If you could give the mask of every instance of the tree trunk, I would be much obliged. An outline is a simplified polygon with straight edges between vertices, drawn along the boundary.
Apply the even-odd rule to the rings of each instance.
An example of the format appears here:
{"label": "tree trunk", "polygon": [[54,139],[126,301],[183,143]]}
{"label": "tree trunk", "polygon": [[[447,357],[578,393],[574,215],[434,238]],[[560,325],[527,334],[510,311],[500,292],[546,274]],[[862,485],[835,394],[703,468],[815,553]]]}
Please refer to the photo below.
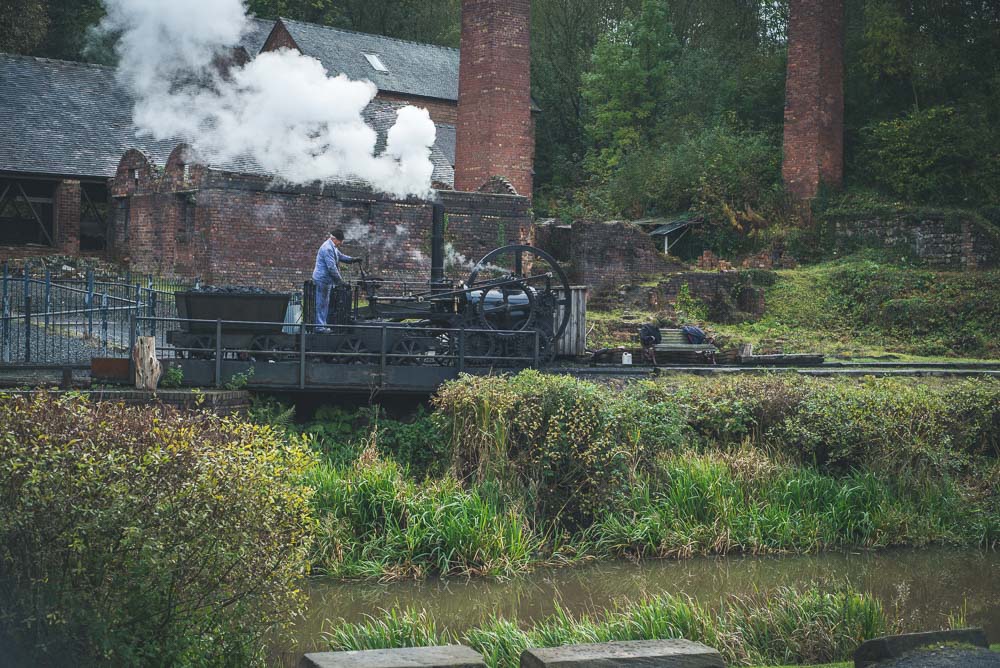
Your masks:
{"label": "tree trunk", "polygon": [[133,353],[133,359],[135,371],[135,385],[137,389],[155,391],[162,374],[162,365],[156,357],[155,337],[138,337]]}

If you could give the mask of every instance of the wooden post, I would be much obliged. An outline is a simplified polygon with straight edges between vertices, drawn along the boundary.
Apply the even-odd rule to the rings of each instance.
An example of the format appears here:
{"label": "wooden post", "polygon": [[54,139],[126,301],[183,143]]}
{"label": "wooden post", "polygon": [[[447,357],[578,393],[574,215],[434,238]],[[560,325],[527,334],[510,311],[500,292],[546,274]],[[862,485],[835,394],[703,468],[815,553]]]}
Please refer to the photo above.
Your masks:
{"label": "wooden post", "polygon": [[162,374],[162,365],[156,357],[156,338],[151,336],[137,337],[133,353],[133,358],[135,373],[135,384],[137,389],[155,391]]}

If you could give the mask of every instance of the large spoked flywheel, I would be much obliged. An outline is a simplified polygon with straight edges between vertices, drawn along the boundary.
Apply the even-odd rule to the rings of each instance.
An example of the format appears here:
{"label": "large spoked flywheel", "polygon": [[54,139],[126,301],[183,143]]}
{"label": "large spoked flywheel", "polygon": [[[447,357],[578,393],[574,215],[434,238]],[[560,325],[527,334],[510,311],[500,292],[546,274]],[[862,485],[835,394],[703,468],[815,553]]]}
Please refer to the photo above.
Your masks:
{"label": "large spoked flywheel", "polygon": [[570,316],[570,286],[567,276],[552,256],[542,250],[526,245],[511,245],[496,249],[488,254],[473,268],[467,283],[470,301],[480,326],[487,329],[521,332],[537,329],[554,341],[562,335],[568,324]]}

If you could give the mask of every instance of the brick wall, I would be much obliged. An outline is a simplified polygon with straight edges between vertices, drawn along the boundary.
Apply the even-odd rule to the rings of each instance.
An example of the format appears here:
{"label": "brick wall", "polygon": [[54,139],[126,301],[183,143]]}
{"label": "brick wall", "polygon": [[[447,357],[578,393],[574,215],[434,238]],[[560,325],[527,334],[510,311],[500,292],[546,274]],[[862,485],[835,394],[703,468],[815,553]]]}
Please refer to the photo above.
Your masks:
{"label": "brick wall", "polygon": [[786,86],[783,176],[789,191],[800,198],[809,199],[817,194],[821,182],[838,188],[843,181],[844,86],[844,0],[789,0],[788,63]]}
{"label": "brick wall", "polygon": [[458,115],[457,104],[451,101],[380,91],[375,99],[397,103],[403,103],[427,109],[432,120],[437,123],[456,125]]}
{"label": "brick wall", "polygon": [[[432,204],[422,200],[390,201],[361,188],[283,186],[261,177],[188,167],[189,181],[178,180],[184,164],[172,159],[161,176],[148,179],[142,155],[131,152],[125,156],[112,185],[112,193],[128,204],[128,235],[116,224],[116,255],[135,270],[185,278],[200,277],[204,283],[223,285],[253,285],[283,289],[296,287],[311,276],[316,253],[332,228],[343,227],[349,239],[342,249],[350,255],[368,256],[371,271],[385,277],[429,279]],[[447,213],[446,239],[466,261],[475,261],[499,245],[531,242],[530,204],[524,197],[452,192],[439,193]],[[452,266],[448,276],[466,277],[469,267]],[[140,185],[136,187],[132,169],[137,171]]]}
{"label": "brick wall", "polygon": [[53,198],[53,212],[55,237],[54,241],[60,253],[70,255],[77,255],[80,251],[81,186],[79,180],[62,180],[56,187]]}
{"label": "brick wall", "polygon": [[534,143],[530,90],[530,0],[463,0],[456,158],[456,190],[475,191],[493,176],[505,176],[521,195],[531,196]]}
{"label": "brick wall", "polygon": [[572,283],[589,286],[594,295],[616,290],[621,286],[643,282],[680,268],[660,253],[656,241],[639,227],[630,223],[621,221],[602,222],[576,221],[571,228],[556,224],[539,225],[535,243],[559,260],[568,263]]}
{"label": "brick wall", "polygon": [[880,218],[868,217],[828,221],[834,236],[835,246],[840,253],[849,253],[865,247],[888,249],[901,256],[938,268],[967,269],[988,268],[1000,265],[1000,241],[989,233],[971,218],[959,216],[922,216],[900,215]]}

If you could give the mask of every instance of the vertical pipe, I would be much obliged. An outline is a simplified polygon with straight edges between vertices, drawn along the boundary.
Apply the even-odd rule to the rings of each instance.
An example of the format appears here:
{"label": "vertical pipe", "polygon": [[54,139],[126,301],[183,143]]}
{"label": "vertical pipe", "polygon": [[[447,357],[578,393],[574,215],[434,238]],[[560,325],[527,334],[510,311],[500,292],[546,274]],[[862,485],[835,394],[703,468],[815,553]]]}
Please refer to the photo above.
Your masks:
{"label": "vertical pipe", "polygon": [[460,374],[464,371],[465,361],[465,344],[466,334],[464,326],[459,330],[458,343],[458,370]]}
{"label": "vertical pipe", "polygon": [[25,327],[25,337],[24,341],[25,355],[25,363],[31,363],[31,294],[25,294],[24,301]]}
{"label": "vertical pipe", "polygon": [[92,338],[93,334],[93,309],[94,287],[94,276],[92,268],[88,268],[87,275],[87,286],[85,298],[85,307],[87,311],[87,339]]}
{"label": "vertical pipe", "polygon": [[45,310],[44,317],[44,328],[47,333],[50,325],[51,297],[51,271],[46,267],[45,276],[45,283],[44,306]]}
{"label": "vertical pipe", "polygon": [[387,330],[386,325],[383,324],[381,330],[380,355],[380,374],[379,387],[384,387],[385,383],[385,379],[387,355]]}
{"label": "vertical pipe", "polygon": [[300,350],[299,359],[299,389],[305,389],[306,368],[305,364],[306,358],[306,337],[307,325],[304,318],[299,329],[300,335],[299,346]]}
{"label": "vertical pipe", "polygon": [[102,354],[106,356],[108,348],[109,321],[108,296],[106,292],[102,294],[101,313],[101,319],[102,339],[101,346]]}
{"label": "vertical pipe", "polygon": [[8,297],[5,294],[0,301],[0,361],[7,363],[11,363],[10,336],[10,307]]}
{"label": "vertical pipe", "polygon": [[222,329],[221,320],[217,320],[216,323],[215,368],[215,385],[217,389],[222,387],[222,344],[221,346]]}
{"label": "vertical pipe", "polygon": [[432,292],[439,292],[444,290],[444,245],[445,209],[443,204],[436,202],[432,205],[432,220],[431,241],[432,245],[431,264],[431,284]]}
{"label": "vertical pipe", "polygon": [[134,384],[135,370],[133,354],[136,345],[138,333],[138,306],[130,311],[129,352],[129,382]]}
{"label": "vertical pipe", "polygon": [[150,335],[155,336],[156,334],[156,324],[155,320],[156,316],[156,306],[157,296],[156,292],[150,290],[149,297],[149,306],[150,328]]}

